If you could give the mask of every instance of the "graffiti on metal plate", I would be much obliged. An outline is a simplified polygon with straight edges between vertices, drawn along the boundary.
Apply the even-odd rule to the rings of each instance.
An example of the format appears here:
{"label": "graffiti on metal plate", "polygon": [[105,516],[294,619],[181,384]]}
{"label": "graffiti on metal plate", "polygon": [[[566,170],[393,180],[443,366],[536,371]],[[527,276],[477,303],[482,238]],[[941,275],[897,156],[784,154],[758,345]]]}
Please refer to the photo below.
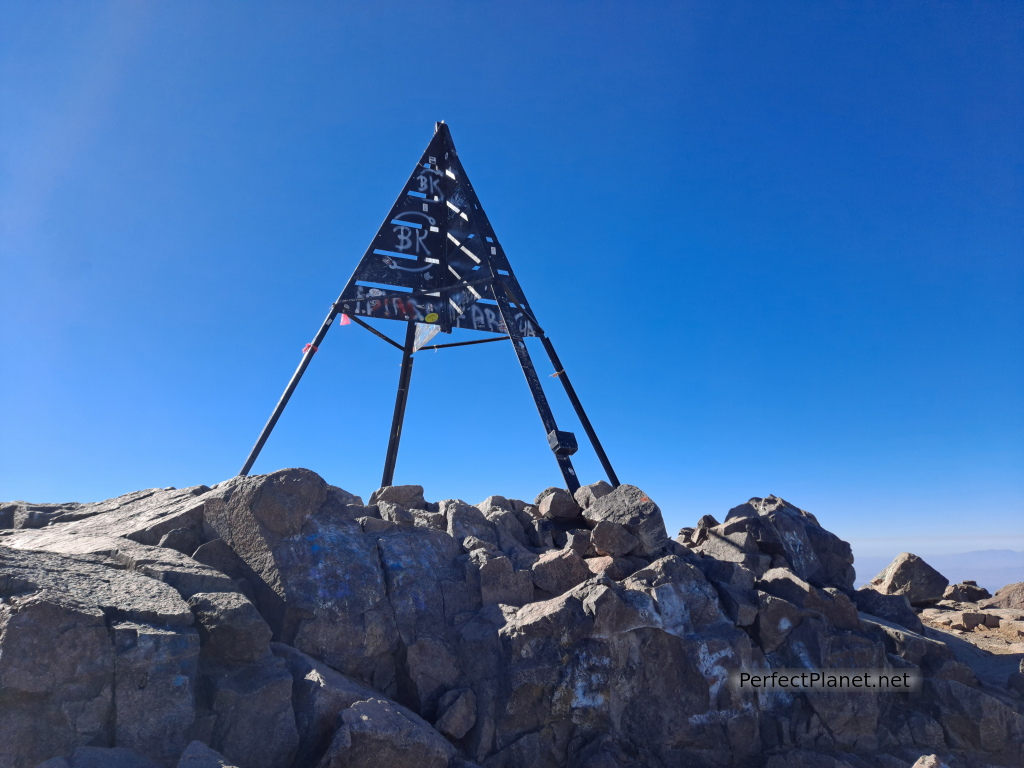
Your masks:
{"label": "graffiti on metal plate", "polygon": [[[520,288],[446,132],[438,130],[346,286],[339,302],[341,311],[352,315],[435,324],[444,332],[457,328],[508,335],[507,322],[522,336],[541,335],[522,308],[528,306]],[[511,303],[501,307],[496,291],[505,292]]]}

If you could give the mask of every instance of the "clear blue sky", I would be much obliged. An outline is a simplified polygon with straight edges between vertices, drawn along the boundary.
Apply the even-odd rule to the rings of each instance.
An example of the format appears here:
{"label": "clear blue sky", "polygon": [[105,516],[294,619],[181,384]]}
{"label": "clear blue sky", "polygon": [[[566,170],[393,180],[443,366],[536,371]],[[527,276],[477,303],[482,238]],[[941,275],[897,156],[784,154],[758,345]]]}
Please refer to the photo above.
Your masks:
{"label": "clear blue sky", "polygon": [[[542,323],[556,345],[622,480],[643,487],[664,509],[671,530],[770,492],[812,511],[864,553],[1024,547],[1024,7],[1018,2],[536,3],[0,2],[0,237],[3,305],[0,349],[0,499],[93,501],[143,487],[218,483],[237,472],[290,374],[442,118],[449,123],[463,163]],[[418,355],[396,482],[424,484],[429,498],[532,495],[561,481],[511,348],[495,344]],[[253,471],[303,465],[366,497],[379,483],[398,374],[398,352],[354,325],[333,328]],[[555,379],[543,377],[562,427],[582,434]],[[599,465],[585,446],[576,461],[585,482],[601,478]],[[543,375],[551,372],[538,344],[533,351]]]}

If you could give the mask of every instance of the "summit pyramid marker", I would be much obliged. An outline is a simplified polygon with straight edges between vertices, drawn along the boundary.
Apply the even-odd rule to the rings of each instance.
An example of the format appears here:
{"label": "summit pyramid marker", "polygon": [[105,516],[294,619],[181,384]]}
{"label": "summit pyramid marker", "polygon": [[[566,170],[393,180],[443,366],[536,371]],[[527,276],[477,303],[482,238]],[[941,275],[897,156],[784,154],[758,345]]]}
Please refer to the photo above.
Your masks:
{"label": "summit pyramid marker", "polygon": [[[447,125],[441,121],[405,186],[310,344],[239,474],[247,475],[336,316],[342,313],[404,352],[382,486],[392,485],[415,352],[420,349],[436,349],[510,339],[524,373],[561,472],[570,492],[580,485],[569,457],[578,449],[574,435],[559,430],[524,340],[529,337],[539,337],[612,485],[620,484],[551,343],[533,312],[458,157]],[[438,332],[449,334],[456,328],[498,335],[483,339],[427,346],[427,342]],[[407,324],[404,344],[397,343],[359,317],[401,321]]]}

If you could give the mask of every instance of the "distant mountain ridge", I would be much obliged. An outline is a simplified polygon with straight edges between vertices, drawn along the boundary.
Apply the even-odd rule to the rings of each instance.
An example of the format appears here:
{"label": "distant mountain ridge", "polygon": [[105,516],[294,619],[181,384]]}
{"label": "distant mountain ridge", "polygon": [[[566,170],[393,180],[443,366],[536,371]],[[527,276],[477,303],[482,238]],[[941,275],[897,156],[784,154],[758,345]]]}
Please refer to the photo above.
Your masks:
{"label": "distant mountain ridge", "polygon": [[[1024,581],[1024,552],[1005,549],[990,549],[969,551],[961,553],[928,555],[920,552],[915,553],[949,579],[950,583],[957,583],[966,580],[973,580],[993,593],[1006,584]],[[855,556],[856,581],[855,586],[859,588],[865,585],[886,567],[899,552],[893,552],[891,556]]]}

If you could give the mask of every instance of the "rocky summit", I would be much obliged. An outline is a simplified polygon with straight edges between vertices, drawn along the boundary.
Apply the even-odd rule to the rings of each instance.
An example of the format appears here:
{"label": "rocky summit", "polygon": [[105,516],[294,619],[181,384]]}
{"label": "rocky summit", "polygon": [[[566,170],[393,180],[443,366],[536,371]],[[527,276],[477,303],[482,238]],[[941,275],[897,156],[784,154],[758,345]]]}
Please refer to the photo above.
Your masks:
{"label": "rocky summit", "polygon": [[[918,558],[901,556],[866,589],[854,591],[853,552],[811,514],[775,497],[755,498],[729,511],[721,523],[709,515],[670,539],[658,505],[639,488],[595,483],[574,493],[548,488],[531,502],[493,495],[475,506],[460,500],[426,501],[421,486],[382,487],[365,502],[305,469],[289,469],[205,487],[144,490],[95,504],[0,504],[0,768],[164,767],[310,768],[625,768],[882,768],[1024,766],[1024,719],[1019,676],[977,673],[964,639],[1016,621],[1019,591],[998,595],[987,609],[950,601],[987,599],[974,584],[950,585]],[[732,685],[730,675],[792,669],[906,669],[924,676],[920,688],[906,692],[753,691]]]}

